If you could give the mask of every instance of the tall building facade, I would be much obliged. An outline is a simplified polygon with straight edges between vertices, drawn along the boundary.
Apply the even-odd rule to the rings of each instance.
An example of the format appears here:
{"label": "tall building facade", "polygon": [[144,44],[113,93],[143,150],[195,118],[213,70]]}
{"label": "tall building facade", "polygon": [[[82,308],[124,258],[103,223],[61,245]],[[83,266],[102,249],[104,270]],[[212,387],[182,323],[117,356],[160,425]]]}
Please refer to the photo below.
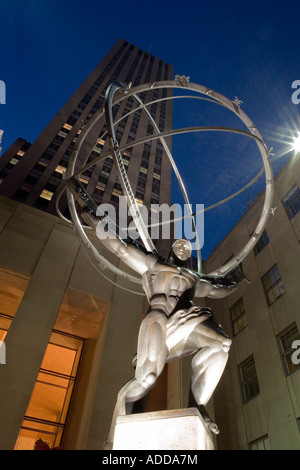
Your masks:
{"label": "tall building facade", "polygon": [[[243,281],[235,292],[225,299],[206,302],[215,310],[218,320],[233,340],[228,363],[223,376],[214,395],[214,406],[216,418],[221,431],[218,437],[218,449],[245,450],[249,449],[296,450],[300,448],[300,316],[299,308],[300,300],[299,278],[300,264],[300,175],[298,158],[292,158],[275,178],[275,194],[272,211],[264,233],[255,247],[243,263],[243,268],[250,283]],[[252,235],[258,221],[264,198],[262,193],[238,223],[216,248],[204,264],[205,272],[210,272],[225,263],[232,255],[237,253]]]}
{"label": "tall building facade", "polygon": [[[3,155],[0,160],[0,194],[56,215],[55,203],[56,195],[63,186],[62,178],[77,140],[84,127],[104,103],[106,89],[113,82],[135,85],[163,80],[173,79],[173,67],[166,63],[124,40],[120,40],[99,64],[58,113],[32,145],[21,139],[17,140]],[[167,158],[163,158],[164,151],[160,141],[154,141],[132,148],[129,143],[139,137],[152,133],[153,129],[146,114],[140,109],[128,115],[137,105],[132,97],[113,108],[115,120],[127,115],[119,123],[115,131],[120,146],[129,145],[123,153],[123,158],[136,200],[148,206],[152,203],[170,202],[171,168]],[[107,202],[117,205],[121,189],[112,158],[108,158],[81,174],[81,180],[96,203]],[[88,162],[100,156],[102,151],[108,150],[104,124],[92,131],[82,146],[81,153]],[[153,102],[149,110],[161,131],[172,128],[172,101]],[[170,96],[171,90],[164,89],[145,92],[141,97],[146,103]],[[61,210],[64,214],[66,208],[66,200],[62,200]]]}
{"label": "tall building facade", "polygon": [[[105,57],[32,144],[19,137],[0,159],[0,421],[6,425],[0,431],[0,449],[33,449],[36,440],[41,439],[51,447],[61,445],[66,449],[102,449],[107,436],[118,391],[133,374],[132,359],[136,353],[137,339],[140,322],[148,307],[144,294],[140,286],[134,286],[125,278],[120,279],[115,274],[97,271],[87,258],[71,225],[57,216],[55,205],[57,195],[64,184],[62,178],[77,140],[84,127],[103,104],[106,90],[110,83],[117,81],[134,85],[173,78],[172,66],[121,39]],[[130,148],[130,142],[152,132],[148,119],[140,109],[128,114],[138,106],[131,98],[114,107],[116,120],[126,115],[116,128],[116,134],[120,144],[126,146],[123,158],[136,200],[148,206],[152,203],[170,203],[171,168],[159,140]],[[108,157],[91,169],[81,174],[80,179],[96,203],[109,202],[117,206],[121,190],[112,159]],[[181,382],[181,364],[174,364],[167,367],[148,402],[148,410],[180,408],[183,394]],[[107,149],[104,127],[95,128],[84,142],[81,154],[91,161]],[[172,128],[172,101],[159,101],[150,105],[149,110],[161,130]],[[171,93],[162,89],[149,91],[142,97],[147,102],[157,101]],[[123,264],[104,249],[102,253],[112,263]],[[62,198],[60,209],[65,215],[68,211],[66,201]],[[91,233],[91,238],[97,244],[97,238]]]}

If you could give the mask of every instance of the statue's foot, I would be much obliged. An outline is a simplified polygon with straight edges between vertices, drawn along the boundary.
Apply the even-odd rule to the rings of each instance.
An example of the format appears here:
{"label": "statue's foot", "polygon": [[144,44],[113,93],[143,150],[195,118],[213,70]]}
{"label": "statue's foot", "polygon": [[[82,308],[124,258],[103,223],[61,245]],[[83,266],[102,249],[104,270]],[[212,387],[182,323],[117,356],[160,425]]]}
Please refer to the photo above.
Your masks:
{"label": "statue's foot", "polygon": [[220,432],[218,427],[216,423],[214,422],[209,418],[204,418],[204,421],[206,426],[209,431],[217,435]]}
{"label": "statue's foot", "polygon": [[147,388],[155,383],[156,379],[156,377],[155,373],[150,373],[146,375],[141,382],[142,386],[146,388]]}
{"label": "statue's foot", "polygon": [[199,405],[198,408],[199,411],[203,419],[207,429],[211,432],[215,434],[219,434],[219,429],[217,425],[210,417],[206,409],[203,405]]}

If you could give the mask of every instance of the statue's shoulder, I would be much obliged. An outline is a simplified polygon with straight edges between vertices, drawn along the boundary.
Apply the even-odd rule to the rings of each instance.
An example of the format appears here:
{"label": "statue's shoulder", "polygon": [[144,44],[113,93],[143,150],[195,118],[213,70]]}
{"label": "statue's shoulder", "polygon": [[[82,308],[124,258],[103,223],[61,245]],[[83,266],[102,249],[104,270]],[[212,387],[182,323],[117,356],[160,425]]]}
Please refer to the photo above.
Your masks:
{"label": "statue's shoulder", "polygon": [[146,263],[148,270],[152,270],[155,266],[159,267],[160,263],[161,264],[157,257],[152,254],[147,254],[146,257]]}

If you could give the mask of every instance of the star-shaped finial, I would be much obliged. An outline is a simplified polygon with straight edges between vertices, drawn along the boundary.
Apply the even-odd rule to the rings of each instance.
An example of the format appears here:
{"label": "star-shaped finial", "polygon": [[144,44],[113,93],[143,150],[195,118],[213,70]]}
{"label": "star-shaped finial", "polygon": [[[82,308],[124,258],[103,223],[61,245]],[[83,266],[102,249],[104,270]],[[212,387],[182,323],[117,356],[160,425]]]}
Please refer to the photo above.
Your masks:
{"label": "star-shaped finial", "polygon": [[275,149],[272,147],[271,146],[269,150],[268,148],[268,156],[275,156],[275,153],[271,153],[273,152],[271,151]]}
{"label": "star-shaped finial", "polygon": [[238,98],[236,95],[235,98],[232,102],[239,107],[240,107],[240,106],[243,102],[242,100],[238,99]]}
{"label": "star-shaped finial", "polygon": [[188,87],[188,84],[190,80],[190,78],[189,76],[181,75],[177,74],[176,76],[175,74],[175,80],[179,86],[184,86]]}
{"label": "star-shaped finial", "polygon": [[275,210],[276,212],[277,207],[272,208],[270,209],[270,213],[274,216],[275,214]]}

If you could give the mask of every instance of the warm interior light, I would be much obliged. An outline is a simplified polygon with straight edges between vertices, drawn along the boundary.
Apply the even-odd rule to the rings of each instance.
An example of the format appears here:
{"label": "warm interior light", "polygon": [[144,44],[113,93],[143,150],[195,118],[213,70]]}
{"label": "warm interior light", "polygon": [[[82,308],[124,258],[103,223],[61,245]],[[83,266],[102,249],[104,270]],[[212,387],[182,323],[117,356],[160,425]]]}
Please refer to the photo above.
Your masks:
{"label": "warm interior light", "polygon": [[296,152],[300,152],[300,135],[297,136],[299,137],[295,137],[293,141],[293,148]]}

